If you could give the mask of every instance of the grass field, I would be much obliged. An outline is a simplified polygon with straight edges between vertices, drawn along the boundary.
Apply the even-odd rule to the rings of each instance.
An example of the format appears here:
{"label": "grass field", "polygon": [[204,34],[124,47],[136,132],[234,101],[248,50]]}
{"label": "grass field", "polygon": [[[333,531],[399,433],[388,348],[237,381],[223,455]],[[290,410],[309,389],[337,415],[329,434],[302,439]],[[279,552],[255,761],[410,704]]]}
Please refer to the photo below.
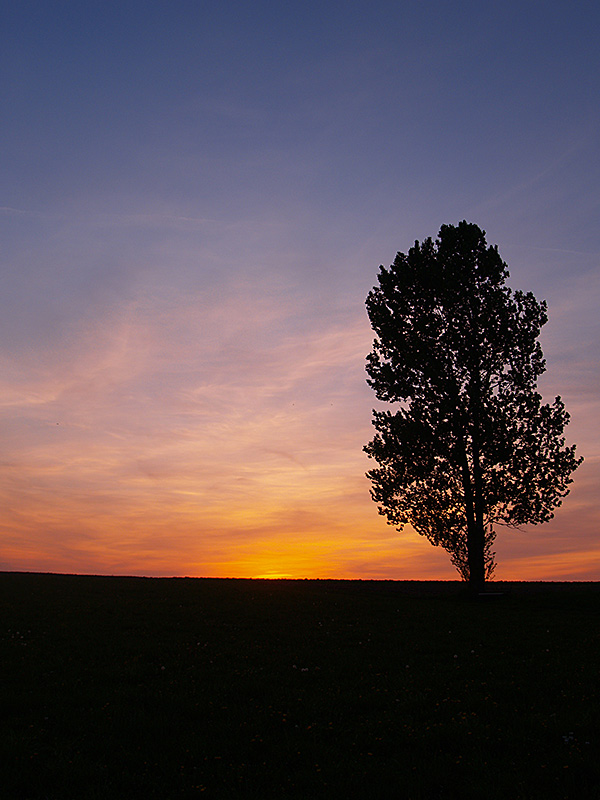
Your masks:
{"label": "grass field", "polygon": [[0,630],[2,725],[0,729],[0,798],[94,799],[109,798],[432,798],[515,799],[600,797],[600,584],[496,584],[506,594],[474,601],[463,595],[459,583],[118,578],[1,573]]}

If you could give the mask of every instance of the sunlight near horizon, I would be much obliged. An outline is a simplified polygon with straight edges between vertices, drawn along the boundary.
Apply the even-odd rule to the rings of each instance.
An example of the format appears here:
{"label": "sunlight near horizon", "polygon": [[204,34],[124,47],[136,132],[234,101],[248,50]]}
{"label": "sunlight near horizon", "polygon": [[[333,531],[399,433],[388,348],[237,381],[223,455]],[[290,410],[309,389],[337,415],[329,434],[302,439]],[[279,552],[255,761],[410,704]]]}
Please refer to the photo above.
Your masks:
{"label": "sunlight near horizon", "polygon": [[297,577],[289,573],[284,573],[275,571],[271,571],[266,573],[254,575],[253,574],[252,579],[257,580],[270,580],[293,579],[298,579]]}

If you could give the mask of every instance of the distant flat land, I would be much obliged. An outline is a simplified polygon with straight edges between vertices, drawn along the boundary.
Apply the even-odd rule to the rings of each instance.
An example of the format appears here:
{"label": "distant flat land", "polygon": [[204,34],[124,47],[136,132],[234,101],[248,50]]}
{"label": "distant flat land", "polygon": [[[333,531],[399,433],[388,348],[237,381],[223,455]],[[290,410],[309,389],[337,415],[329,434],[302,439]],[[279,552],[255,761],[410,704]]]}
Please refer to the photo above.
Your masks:
{"label": "distant flat land", "polygon": [[284,580],[159,579],[0,573],[0,656],[1,660],[0,797],[92,800],[100,798],[415,798],[597,798],[600,781],[600,583],[495,582],[489,589],[502,594],[473,601],[464,594],[460,582]]}

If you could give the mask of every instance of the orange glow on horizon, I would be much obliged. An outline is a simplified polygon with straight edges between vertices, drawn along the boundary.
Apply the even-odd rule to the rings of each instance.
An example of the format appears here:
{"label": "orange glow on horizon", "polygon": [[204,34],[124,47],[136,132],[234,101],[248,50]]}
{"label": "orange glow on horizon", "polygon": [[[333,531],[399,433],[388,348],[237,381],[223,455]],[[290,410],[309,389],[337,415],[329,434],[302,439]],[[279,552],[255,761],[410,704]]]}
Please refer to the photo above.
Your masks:
{"label": "orange glow on horizon", "polygon": [[[448,555],[408,529],[400,535],[385,523],[371,499],[365,472],[371,466],[361,448],[372,435],[370,421],[371,393],[364,381],[363,362],[372,335],[362,314],[341,326],[335,324],[296,336],[282,336],[280,346],[271,347],[272,329],[291,309],[249,296],[246,285],[218,308],[198,296],[177,304],[177,311],[148,303],[126,304],[106,322],[89,329],[74,343],[71,355],[21,386],[18,373],[0,383],[0,418],[7,424],[7,455],[0,488],[2,552],[1,570],[161,576],[192,575],[208,577],[457,580]],[[598,524],[594,462],[589,458],[577,473],[573,493],[552,523],[518,535],[499,530],[497,579],[599,579],[600,551],[596,548]],[[231,341],[238,343],[245,357],[226,360]],[[213,341],[202,335],[206,326],[220,337]],[[576,524],[578,538],[574,547],[569,531]],[[186,366],[172,373],[176,357]]]}

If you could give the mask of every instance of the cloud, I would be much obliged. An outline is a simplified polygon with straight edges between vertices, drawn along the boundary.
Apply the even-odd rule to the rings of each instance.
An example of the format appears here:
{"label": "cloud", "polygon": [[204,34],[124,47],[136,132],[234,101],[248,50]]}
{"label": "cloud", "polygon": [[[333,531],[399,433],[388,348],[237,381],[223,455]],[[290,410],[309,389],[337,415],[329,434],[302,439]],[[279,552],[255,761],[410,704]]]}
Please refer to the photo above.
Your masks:
{"label": "cloud", "polygon": [[[58,348],[31,351],[23,364],[6,358],[0,386],[0,426],[6,443],[0,485],[6,558],[13,568],[66,569],[73,571],[146,574],[251,575],[272,574],[321,577],[454,577],[447,555],[410,531],[400,535],[387,526],[370,499],[365,472],[369,465],[361,447],[371,436],[370,409],[375,401],[364,381],[363,362],[373,338],[361,306],[334,309],[330,316],[311,312],[309,295],[297,294],[294,280],[252,282],[235,277],[221,283],[219,292],[197,290],[182,296],[145,289],[99,313],[82,313]],[[576,476],[576,489],[547,531],[530,533],[519,539],[502,534],[500,577],[521,577],[541,551],[548,553],[553,565],[564,554],[572,574],[585,574],[585,565],[575,552],[594,531],[594,485],[598,466],[591,458]],[[578,538],[570,543],[572,519],[577,518]]]}
{"label": "cloud", "polygon": [[13,215],[13,214],[18,215],[27,215],[31,213],[25,210],[19,209],[14,208],[6,206],[0,206],[0,214]]}
{"label": "cloud", "polygon": [[[363,317],[349,314],[344,327],[327,319],[314,328],[296,320],[305,311],[295,298],[283,293],[266,295],[261,287],[239,284],[216,303],[209,293],[193,295],[173,305],[170,298],[145,297],[116,306],[104,317],[81,319],[74,335],[56,354],[43,351],[31,357],[26,370],[5,370],[0,387],[0,426],[12,436],[2,469],[4,504],[10,499],[4,528],[36,541],[38,563],[53,563],[58,549],[72,563],[94,564],[129,563],[132,571],[167,547],[165,561],[179,564],[199,548],[206,564],[210,564],[214,541],[227,536],[232,543],[244,539],[247,548],[285,532],[292,520],[322,538],[339,499],[353,503],[355,476],[364,473],[360,448],[368,427],[368,408],[355,405],[355,394],[363,386],[362,363],[369,336]],[[354,417],[359,433],[347,426]]]}

